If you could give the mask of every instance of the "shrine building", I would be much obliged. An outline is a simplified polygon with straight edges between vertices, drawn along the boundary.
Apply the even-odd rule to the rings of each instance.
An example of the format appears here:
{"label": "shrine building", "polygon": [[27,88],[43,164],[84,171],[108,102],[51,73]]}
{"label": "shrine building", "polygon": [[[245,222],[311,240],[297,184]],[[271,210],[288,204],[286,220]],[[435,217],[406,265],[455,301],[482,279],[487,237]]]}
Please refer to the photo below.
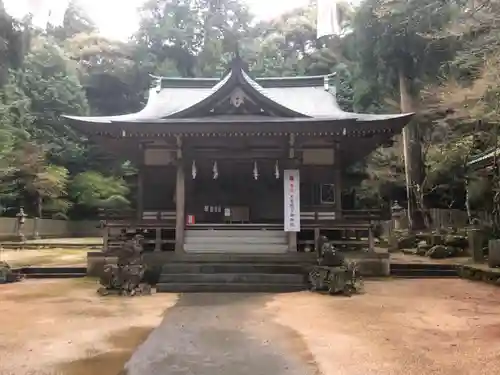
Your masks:
{"label": "shrine building", "polygon": [[334,75],[319,76],[265,78],[253,77],[242,60],[236,56],[222,78],[157,78],[157,86],[150,89],[147,104],[140,112],[114,116],[88,117],[66,116],[72,126],[118,158],[132,161],[138,168],[134,215],[108,219],[105,246],[111,246],[117,229],[130,228],[145,233],[148,250],[173,254],[286,254],[314,251],[321,235],[327,235],[342,244],[346,243],[345,234],[348,229],[366,230],[368,235],[357,235],[350,243],[369,249],[374,248],[370,219],[365,212],[342,209],[343,171],[354,163],[363,159],[378,147],[389,143],[411,119],[412,114],[379,115],[350,113],[340,109],[335,96]]}

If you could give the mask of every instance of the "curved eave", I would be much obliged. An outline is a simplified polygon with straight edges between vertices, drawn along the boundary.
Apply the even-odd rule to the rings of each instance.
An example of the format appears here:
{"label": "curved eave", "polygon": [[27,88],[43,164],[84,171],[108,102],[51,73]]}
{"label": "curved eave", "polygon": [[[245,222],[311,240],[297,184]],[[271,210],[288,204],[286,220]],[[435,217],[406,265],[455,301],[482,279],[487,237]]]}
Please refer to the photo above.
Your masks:
{"label": "curved eave", "polygon": [[304,124],[313,123],[326,123],[349,122],[354,124],[354,126],[362,126],[362,125],[379,127],[384,124],[396,127],[401,130],[411,119],[414,115],[414,113],[390,115],[369,115],[344,112],[342,116],[334,117],[280,117],[258,116],[245,115],[235,116],[218,116],[199,118],[169,118],[153,120],[117,121],[113,121],[110,123],[123,124],[127,123],[140,125],[145,123],[152,124],[179,124],[186,123],[199,124],[232,123],[235,127],[240,124],[261,123],[265,123],[269,124],[276,123],[284,124],[289,123],[300,123]]}
{"label": "curved eave", "polygon": [[383,134],[387,136],[392,136],[399,133],[410,120],[413,114],[403,114],[377,120],[372,117],[368,120],[351,117],[342,119],[334,118],[277,118],[258,116],[241,118],[227,117],[220,117],[196,119],[167,119],[155,121],[141,122],[114,121],[105,123],[81,121],[77,119],[71,119],[71,125],[83,133],[89,136],[140,137],[157,136],[166,136],[176,134],[186,134],[192,136],[208,134],[214,135],[219,134],[249,134],[260,133],[265,134],[293,133],[317,135],[356,136],[364,137],[377,134]]}
{"label": "curved eave", "polygon": [[402,129],[411,119],[415,113],[388,115],[380,115],[360,114],[343,112],[343,115],[336,117],[281,117],[257,116],[248,115],[224,116],[218,116],[198,118],[178,118],[150,119],[137,119],[129,120],[123,116],[97,117],[86,117],[62,115],[74,123],[79,123],[98,124],[102,125],[109,124],[134,124],[138,126],[142,124],[174,124],[189,123],[204,124],[223,123],[227,122],[235,125],[247,123],[320,123],[344,121],[349,121],[358,124],[395,124]]}

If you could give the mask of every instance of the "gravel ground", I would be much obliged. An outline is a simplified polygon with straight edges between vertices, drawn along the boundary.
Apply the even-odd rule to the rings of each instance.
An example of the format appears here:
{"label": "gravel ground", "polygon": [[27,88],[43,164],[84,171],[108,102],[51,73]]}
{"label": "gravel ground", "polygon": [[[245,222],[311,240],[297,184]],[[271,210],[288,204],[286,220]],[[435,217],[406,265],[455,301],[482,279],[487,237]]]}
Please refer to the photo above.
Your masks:
{"label": "gravel ground", "polygon": [[369,282],[366,286],[366,294],[355,296],[349,299],[336,298],[308,293],[278,296],[267,305],[268,312],[275,322],[292,328],[302,337],[305,344],[313,354],[315,360],[322,374],[331,375],[500,375],[500,289],[494,286],[457,279],[435,280],[401,280]]}
{"label": "gravel ground", "polygon": [[155,295],[136,298],[100,297],[96,294],[97,284],[94,280],[79,279],[75,280],[28,280],[14,284],[0,285],[0,375],[114,375],[119,373],[135,349],[161,321],[165,311],[176,302],[176,295]]}
{"label": "gravel ground", "polygon": [[165,294],[134,298],[100,298],[95,294],[96,284],[85,280],[27,281],[20,283],[0,286],[0,374],[19,375],[51,374],[64,375],[124,375],[185,375],[405,375],[500,375],[500,288],[484,284],[454,279],[450,280],[399,280],[367,281],[365,294],[350,298],[334,297],[306,292],[286,294],[188,294],[180,296]]}

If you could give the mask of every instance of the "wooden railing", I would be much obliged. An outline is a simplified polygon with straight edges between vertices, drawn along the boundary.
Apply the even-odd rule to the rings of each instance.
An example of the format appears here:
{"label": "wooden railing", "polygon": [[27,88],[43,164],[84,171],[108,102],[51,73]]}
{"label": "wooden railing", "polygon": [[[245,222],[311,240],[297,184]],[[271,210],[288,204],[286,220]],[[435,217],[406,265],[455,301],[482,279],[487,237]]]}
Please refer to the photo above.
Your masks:
{"label": "wooden railing", "polygon": [[389,211],[378,209],[364,209],[362,210],[342,210],[342,218],[345,220],[370,221],[389,220],[391,216]]}
{"label": "wooden railing", "polygon": [[379,209],[361,210],[342,210],[341,215],[337,215],[336,210],[332,207],[319,206],[317,207],[306,207],[301,210],[301,220],[305,222],[323,222],[337,220],[363,222],[368,222],[386,220],[390,220],[390,213]]}
{"label": "wooden railing", "polygon": [[336,246],[348,249],[350,248],[365,249],[369,251],[374,251],[374,237],[373,232],[374,226],[374,222],[380,221],[383,215],[381,210],[342,210],[341,217],[337,217],[338,215],[333,207],[318,206],[320,207],[307,207],[301,211],[301,224],[302,228],[305,233],[305,238],[298,240],[299,246],[311,246],[318,251],[319,239],[323,234],[329,237],[333,234],[334,239],[330,239],[331,243]]}
{"label": "wooden railing", "polygon": [[171,221],[175,222],[176,218],[176,212],[174,211],[163,210],[159,211],[144,211],[142,214],[142,220],[147,221]]}
{"label": "wooden railing", "polygon": [[114,222],[123,223],[127,222],[131,224],[135,224],[166,223],[175,223],[176,217],[175,211],[169,210],[146,210],[142,212],[142,215],[139,220],[137,211],[133,210],[123,210],[103,209],[99,209],[99,215],[101,219],[112,223]]}
{"label": "wooden railing", "polygon": [[99,217],[103,220],[127,220],[134,219],[136,216],[136,211],[131,209],[116,209],[100,208],[99,207],[98,212]]}

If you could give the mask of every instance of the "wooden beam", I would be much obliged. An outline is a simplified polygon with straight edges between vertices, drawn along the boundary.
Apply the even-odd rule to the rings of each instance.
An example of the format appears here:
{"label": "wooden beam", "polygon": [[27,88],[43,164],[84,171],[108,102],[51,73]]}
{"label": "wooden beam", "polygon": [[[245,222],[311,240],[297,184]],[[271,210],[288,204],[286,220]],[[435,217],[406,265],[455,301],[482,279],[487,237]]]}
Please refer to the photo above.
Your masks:
{"label": "wooden beam", "polygon": [[267,150],[263,151],[253,150],[242,150],[238,151],[220,150],[209,150],[211,151],[185,152],[185,159],[190,159],[199,160],[205,158],[212,160],[232,160],[236,159],[243,160],[267,159],[274,160],[282,158],[286,152],[283,150],[272,150],[274,151]]}

